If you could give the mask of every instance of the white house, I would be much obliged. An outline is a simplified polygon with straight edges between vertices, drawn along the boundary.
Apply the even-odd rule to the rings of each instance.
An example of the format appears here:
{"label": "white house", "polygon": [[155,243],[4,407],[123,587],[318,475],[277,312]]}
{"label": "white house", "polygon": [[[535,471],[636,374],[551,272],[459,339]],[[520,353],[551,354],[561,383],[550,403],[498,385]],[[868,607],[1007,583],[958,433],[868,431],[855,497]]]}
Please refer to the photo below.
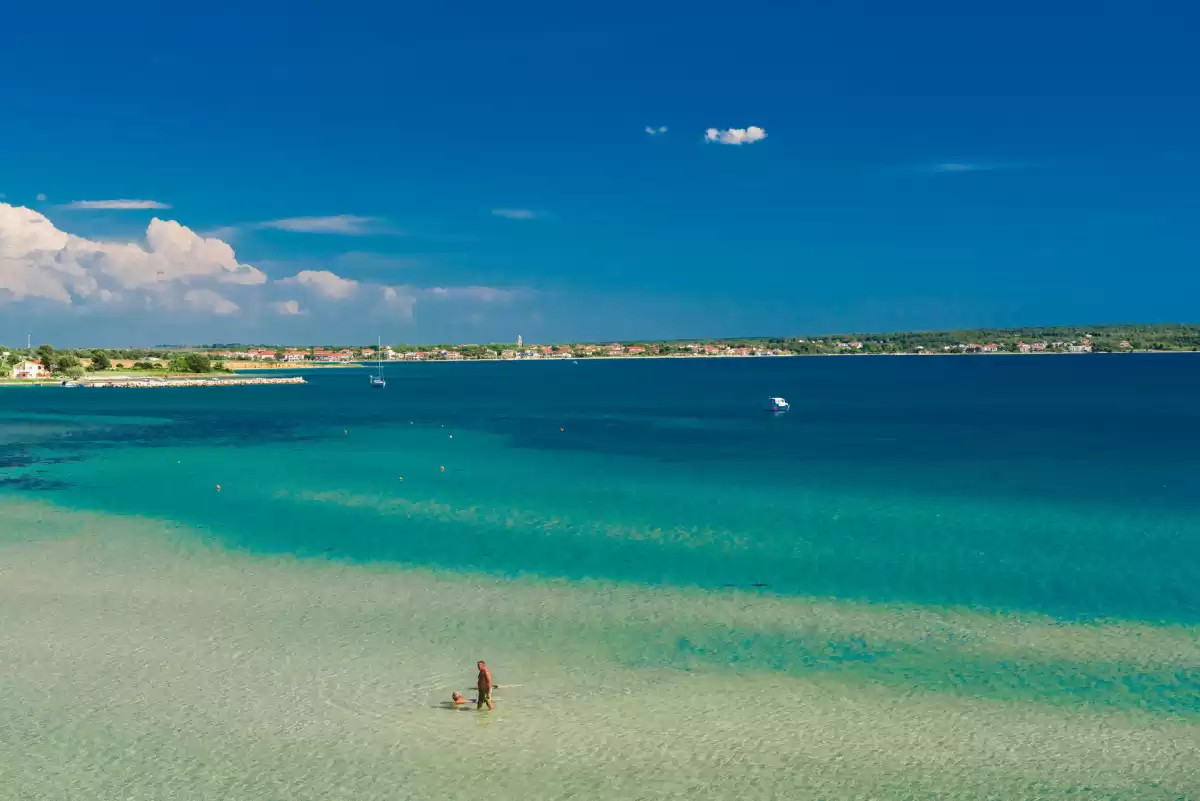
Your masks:
{"label": "white house", "polygon": [[15,379],[28,379],[45,378],[49,376],[49,372],[44,366],[37,362],[33,361],[22,361],[13,367],[11,373],[11,377]]}

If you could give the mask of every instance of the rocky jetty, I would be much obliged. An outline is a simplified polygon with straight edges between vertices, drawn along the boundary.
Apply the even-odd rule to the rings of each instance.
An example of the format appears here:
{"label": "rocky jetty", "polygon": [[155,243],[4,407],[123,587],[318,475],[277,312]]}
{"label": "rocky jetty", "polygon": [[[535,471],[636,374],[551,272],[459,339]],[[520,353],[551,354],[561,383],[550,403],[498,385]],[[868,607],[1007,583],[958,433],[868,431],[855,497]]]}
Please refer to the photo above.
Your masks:
{"label": "rocky jetty", "polygon": [[120,379],[82,382],[82,386],[93,388],[143,388],[221,386],[239,386],[289,384],[306,384],[305,378],[298,376],[290,377],[241,377],[219,378],[142,378]]}

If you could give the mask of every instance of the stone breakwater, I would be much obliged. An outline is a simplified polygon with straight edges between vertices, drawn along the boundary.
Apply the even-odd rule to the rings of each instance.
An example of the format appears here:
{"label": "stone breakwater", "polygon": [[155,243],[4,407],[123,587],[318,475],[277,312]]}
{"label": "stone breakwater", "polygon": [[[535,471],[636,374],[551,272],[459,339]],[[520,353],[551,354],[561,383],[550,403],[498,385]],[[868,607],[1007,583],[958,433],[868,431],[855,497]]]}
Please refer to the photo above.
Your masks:
{"label": "stone breakwater", "polygon": [[286,384],[306,384],[304,377],[294,376],[292,377],[258,377],[236,378],[181,378],[159,379],[136,379],[86,382],[82,386],[108,388],[147,388],[170,387],[229,386],[267,385]]}

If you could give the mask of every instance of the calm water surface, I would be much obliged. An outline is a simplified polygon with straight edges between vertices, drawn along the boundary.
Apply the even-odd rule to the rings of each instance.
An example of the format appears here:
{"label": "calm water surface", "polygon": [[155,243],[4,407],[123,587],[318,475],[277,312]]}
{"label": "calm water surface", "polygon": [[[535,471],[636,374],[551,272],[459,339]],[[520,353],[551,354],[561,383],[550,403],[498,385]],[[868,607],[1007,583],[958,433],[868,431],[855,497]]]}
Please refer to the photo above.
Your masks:
{"label": "calm water surface", "polygon": [[[0,391],[7,487],[75,507],[165,516],[201,526],[231,544],[249,549],[513,573],[719,587],[765,586],[773,592],[1036,610],[1058,614],[1194,621],[1200,613],[1200,357],[1124,356],[1075,357],[730,359],[396,365],[387,390],[369,390],[364,370],[313,371],[307,387],[69,392],[51,388]],[[790,398],[794,411],[775,417],[761,410],[775,393]]]}

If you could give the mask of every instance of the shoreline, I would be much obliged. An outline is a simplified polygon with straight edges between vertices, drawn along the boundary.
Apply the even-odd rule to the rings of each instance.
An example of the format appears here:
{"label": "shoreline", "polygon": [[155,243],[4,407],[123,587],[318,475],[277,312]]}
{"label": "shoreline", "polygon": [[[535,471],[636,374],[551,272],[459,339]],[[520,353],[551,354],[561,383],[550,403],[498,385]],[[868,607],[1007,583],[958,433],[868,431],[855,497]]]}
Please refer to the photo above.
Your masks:
{"label": "shoreline", "polygon": [[[621,355],[504,359],[468,359],[392,360],[384,364],[483,363],[545,362],[629,360],[716,359],[779,359],[817,357],[1008,357],[1163,355],[1198,354],[1198,350],[1136,350],[1117,352],[1085,353],[1055,352],[1019,353],[1006,352],[981,354],[950,352],[908,353],[848,353],[782,354],[770,356],[732,355]],[[272,377],[248,375],[255,372],[288,369],[299,371],[333,368],[372,368],[374,363],[301,364],[292,363],[234,368],[234,374],[244,378],[190,377],[181,376],[161,377],[116,377],[109,379],[81,379],[75,382],[79,387],[102,388],[151,388],[167,386],[235,386],[277,384],[304,384],[308,382],[301,376]],[[65,379],[17,379],[0,377],[0,387],[61,387]]]}
{"label": "shoreline", "polygon": [[174,387],[225,386],[278,385],[285,384],[289,385],[306,384],[306,380],[300,376],[284,377],[204,378],[124,379],[116,379],[104,381],[81,381],[76,385],[81,388],[151,388]]}
{"label": "shoreline", "polygon": [[[475,362],[490,363],[533,362],[572,362],[614,360],[671,360],[694,359],[751,359],[762,360],[819,357],[845,358],[866,357],[999,357],[1085,356],[1130,355],[1200,354],[1200,350],[1134,350],[1126,351],[1073,353],[1069,352],[1050,352],[1018,353],[1008,352],[986,353],[936,352],[921,353],[903,352],[881,353],[795,353],[764,356],[707,354],[703,355],[622,355],[547,357],[500,359],[401,359],[384,362],[384,366],[397,364],[462,363]],[[375,367],[373,363],[351,363],[340,366]],[[304,366],[293,365],[294,369],[310,369]]]}

